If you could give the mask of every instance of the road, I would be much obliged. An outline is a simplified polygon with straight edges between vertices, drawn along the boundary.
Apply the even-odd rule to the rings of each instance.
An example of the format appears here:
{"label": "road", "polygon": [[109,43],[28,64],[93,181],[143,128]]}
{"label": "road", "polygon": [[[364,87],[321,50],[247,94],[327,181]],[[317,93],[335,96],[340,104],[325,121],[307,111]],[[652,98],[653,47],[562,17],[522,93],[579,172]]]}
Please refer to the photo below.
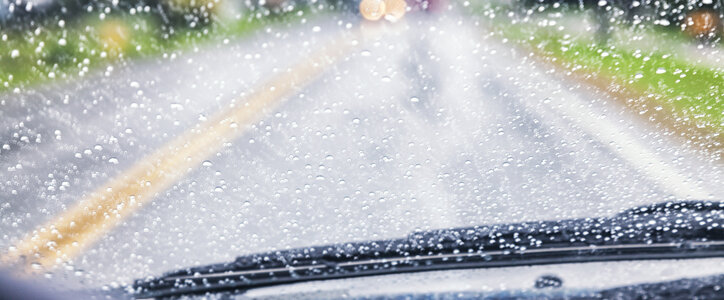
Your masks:
{"label": "road", "polygon": [[339,16],[271,27],[253,37],[103,71],[82,80],[5,95],[0,98],[0,190],[0,247],[5,250],[112,180],[183,133],[195,128],[216,114],[241,104],[264,83],[290,71],[293,65],[321,54],[319,49],[348,37],[357,40],[345,55],[308,84],[298,87],[272,111],[258,113],[260,119],[243,128],[240,135],[223,143],[199,164],[63,266],[45,275],[74,288],[121,284],[181,267],[231,260],[239,254],[346,241],[400,237],[413,230],[494,223],[609,215],[633,206],[675,199],[711,199],[724,194],[722,166],[654,129],[604,95],[569,79],[561,72],[487,32],[467,16],[452,13],[430,17],[413,14],[397,24],[370,24]]}

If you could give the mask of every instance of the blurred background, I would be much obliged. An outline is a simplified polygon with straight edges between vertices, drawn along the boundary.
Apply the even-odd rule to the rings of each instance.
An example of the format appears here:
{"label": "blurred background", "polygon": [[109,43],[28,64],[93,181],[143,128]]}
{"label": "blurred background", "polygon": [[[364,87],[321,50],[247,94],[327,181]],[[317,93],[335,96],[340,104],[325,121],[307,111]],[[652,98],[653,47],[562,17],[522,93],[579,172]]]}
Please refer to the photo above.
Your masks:
{"label": "blurred background", "polygon": [[[721,39],[723,10],[721,0],[503,0],[478,1],[408,0],[404,10],[447,11],[454,6],[480,24],[514,42],[543,51],[549,57],[566,56],[562,61],[581,65],[589,69],[607,72],[640,91],[673,94],[675,111],[692,110],[702,126],[722,128],[720,79],[718,73],[722,67]],[[114,62],[122,64],[129,59],[167,55],[174,51],[193,48],[203,44],[221,43],[245,35],[273,23],[290,23],[298,19],[344,14],[360,17],[360,0],[120,0],[105,1],[84,0],[1,0],[0,8],[0,91],[19,91],[25,87],[60,79],[84,77],[91,70],[103,68]],[[682,69],[701,69],[694,78],[683,80]],[[661,54],[642,61],[637,58],[647,51]],[[665,68],[662,59],[673,68],[667,75],[661,75]],[[696,88],[697,80],[707,81],[707,89]]]}

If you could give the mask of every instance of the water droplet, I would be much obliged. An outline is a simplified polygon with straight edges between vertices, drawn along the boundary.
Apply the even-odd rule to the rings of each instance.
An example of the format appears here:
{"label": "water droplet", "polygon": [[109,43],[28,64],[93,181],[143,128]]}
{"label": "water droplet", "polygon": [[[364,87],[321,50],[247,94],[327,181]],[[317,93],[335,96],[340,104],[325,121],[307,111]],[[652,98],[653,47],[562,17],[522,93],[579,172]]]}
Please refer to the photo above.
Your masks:
{"label": "water droplet", "polygon": [[171,103],[170,107],[175,110],[182,111],[184,108],[182,104],[176,103]]}

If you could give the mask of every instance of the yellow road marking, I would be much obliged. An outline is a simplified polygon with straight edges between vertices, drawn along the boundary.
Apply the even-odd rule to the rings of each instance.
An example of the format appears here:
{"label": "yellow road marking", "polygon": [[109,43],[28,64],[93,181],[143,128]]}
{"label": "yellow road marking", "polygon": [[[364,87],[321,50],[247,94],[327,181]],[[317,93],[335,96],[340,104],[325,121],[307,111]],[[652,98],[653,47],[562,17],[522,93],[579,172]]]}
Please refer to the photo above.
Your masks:
{"label": "yellow road marking", "polygon": [[9,264],[24,264],[30,271],[47,270],[78,255],[82,250],[100,238],[143,205],[151,201],[157,193],[163,192],[212,155],[226,142],[240,136],[248,126],[256,122],[276,107],[293,92],[310,83],[325,70],[350,51],[361,36],[360,31],[354,31],[333,40],[331,45],[312,55],[305,61],[293,67],[287,72],[272,79],[246,98],[241,105],[219,113],[205,122],[197,125],[169,142],[116,177],[108,182],[52,221],[39,228],[11,249],[1,262]]}

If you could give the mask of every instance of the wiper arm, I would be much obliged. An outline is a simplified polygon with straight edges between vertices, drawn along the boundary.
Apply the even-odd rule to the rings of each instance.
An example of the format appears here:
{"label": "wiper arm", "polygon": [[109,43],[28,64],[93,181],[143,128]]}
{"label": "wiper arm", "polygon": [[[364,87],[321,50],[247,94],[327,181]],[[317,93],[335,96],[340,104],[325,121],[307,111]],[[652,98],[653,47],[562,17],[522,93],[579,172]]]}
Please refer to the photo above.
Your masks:
{"label": "wiper arm", "polygon": [[307,281],[377,275],[394,273],[467,268],[479,268],[600,261],[707,257],[724,256],[724,202],[691,201],[687,202],[669,202],[631,209],[610,218],[592,218],[557,221],[514,223],[412,233],[404,239],[351,243],[304,248],[243,256],[230,263],[195,267],[165,274],[158,278],[136,281],[134,285],[135,297],[158,297],[228,290],[240,291],[265,286]]}

